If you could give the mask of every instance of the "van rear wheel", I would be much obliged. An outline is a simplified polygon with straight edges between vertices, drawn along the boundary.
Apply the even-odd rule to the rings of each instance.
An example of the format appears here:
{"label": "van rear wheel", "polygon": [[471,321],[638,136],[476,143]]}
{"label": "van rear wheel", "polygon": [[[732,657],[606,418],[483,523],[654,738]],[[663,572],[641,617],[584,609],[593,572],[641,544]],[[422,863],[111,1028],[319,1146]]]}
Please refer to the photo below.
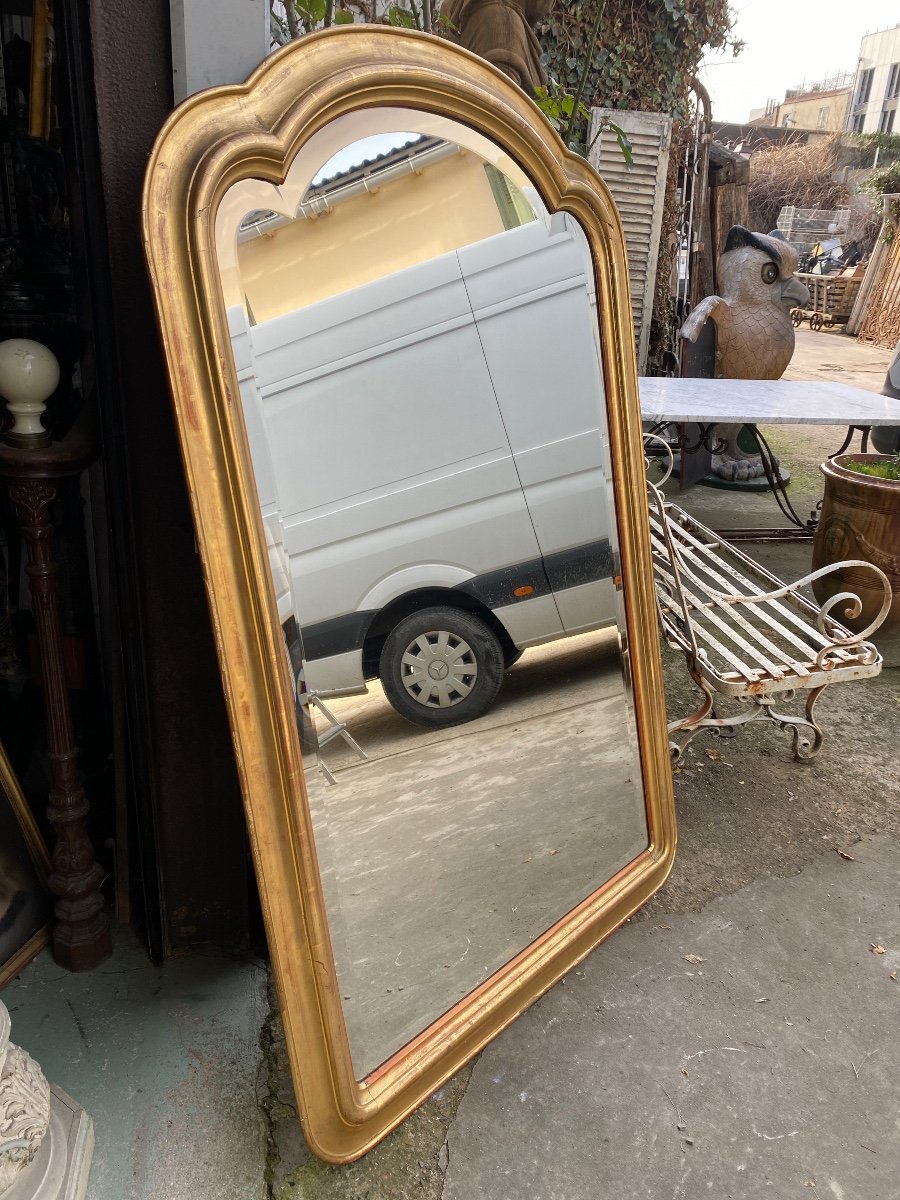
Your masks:
{"label": "van rear wheel", "polygon": [[483,715],[492,704],[500,688],[504,666],[504,654],[498,638],[485,622],[470,613],[448,607],[435,607],[412,614],[399,622],[387,637],[380,656],[379,673],[387,698],[398,713],[413,723],[433,728],[457,725]]}

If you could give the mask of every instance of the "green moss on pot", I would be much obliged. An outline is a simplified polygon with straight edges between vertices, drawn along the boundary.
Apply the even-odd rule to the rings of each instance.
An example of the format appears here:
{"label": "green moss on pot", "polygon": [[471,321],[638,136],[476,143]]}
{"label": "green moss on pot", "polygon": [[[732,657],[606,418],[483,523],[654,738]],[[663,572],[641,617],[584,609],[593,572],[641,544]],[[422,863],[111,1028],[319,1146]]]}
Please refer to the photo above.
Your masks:
{"label": "green moss on pot", "polygon": [[848,470],[876,478],[900,482],[900,455],[896,456],[885,456],[882,461],[864,461],[847,457],[842,460],[842,466]]}

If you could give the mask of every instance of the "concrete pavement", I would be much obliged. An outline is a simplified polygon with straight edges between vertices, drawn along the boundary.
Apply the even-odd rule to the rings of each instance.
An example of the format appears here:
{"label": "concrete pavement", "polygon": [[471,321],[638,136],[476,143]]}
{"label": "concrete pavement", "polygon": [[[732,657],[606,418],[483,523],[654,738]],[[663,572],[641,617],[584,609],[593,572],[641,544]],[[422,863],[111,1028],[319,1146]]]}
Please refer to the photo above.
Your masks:
{"label": "concrete pavement", "polygon": [[259,1101],[266,1079],[260,1034],[269,1013],[266,964],[249,956],[199,951],[154,967],[130,930],[116,930],[114,957],[92,972],[74,975],[56,966],[46,951],[2,993],[12,1020],[12,1040],[30,1052],[51,1082],[59,1085],[84,1107],[93,1120],[96,1141],[86,1200],[265,1200],[268,1121]]}
{"label": "concrete pavement", "polygon": [[482,1054],[449,1134],[444,1200],[490,1200],[670,1197],[828,1196],[843,1200],[900,1196],[900,1036],[900,908],[900,858],[895,841],[881,837],[852,846],[852,863],[829,851],[792,879],[767,879],[706,906],[701,912],[630,924],[498,1041]]}

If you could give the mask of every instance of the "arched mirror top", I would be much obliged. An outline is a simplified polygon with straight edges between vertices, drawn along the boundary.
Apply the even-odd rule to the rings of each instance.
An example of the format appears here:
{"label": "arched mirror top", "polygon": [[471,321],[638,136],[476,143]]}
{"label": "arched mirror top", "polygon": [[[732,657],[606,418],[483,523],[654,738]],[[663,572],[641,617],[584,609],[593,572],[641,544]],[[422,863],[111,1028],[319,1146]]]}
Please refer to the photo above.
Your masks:
{"label": "arched mirror top", "polygon": [[[518,224],[548,216],[529,178],[503,150],[483,135],[444,117],[405,109],[379,107],[348,114],[320,130],[298,151],[281,185],[250,178],[233,184],[221,200],[216,216],[215,243],[226,308],[248,303],[254,280],[265,277],[268,292],[279,275],[282,283],[271,303],[252,306],[252,320],[261,321],[360,285]],[[412,180],[425,180],[411,205],[405,198]],[[324,218],[340,212],[339,229],[331,228],[323,236]],[[339,262],[333,243],[348,233]]]}

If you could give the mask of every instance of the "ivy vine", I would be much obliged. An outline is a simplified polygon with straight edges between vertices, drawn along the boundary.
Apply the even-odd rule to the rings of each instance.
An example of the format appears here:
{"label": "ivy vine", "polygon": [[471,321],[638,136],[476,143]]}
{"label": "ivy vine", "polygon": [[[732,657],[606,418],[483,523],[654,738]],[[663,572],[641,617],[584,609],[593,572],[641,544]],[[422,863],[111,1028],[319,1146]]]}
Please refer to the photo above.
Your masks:
{"label": "ivy vine", "polygon": [[587,75],[583,95],[586,106],[661,112],[680,120],[689,114],[691,82],[707,49],[731,47],[737,54],[741,44],[732,37],[732,18],[727,0],[554,0],[546,18],[536,26],[546,68],[555,84],[569,91],[577,88],[587,65]]}
{"label": "ivy vine", "polygon": [[[553,0],[547,17],[536,26],[551,89],[580,94],[584,109],[599,107],[664,113],[675,119],[650,334],[648,369],[651,374],[663,369],[671,325],[669,275],[675,255],[676,189],[687,119],[691,116],[692,81],[707,50],[730,48],[736,55],[742,46],[732,35],[732,15],[727,0]],[[587,130],[581,111],[565,133],[570,144],[584,142]]]}

